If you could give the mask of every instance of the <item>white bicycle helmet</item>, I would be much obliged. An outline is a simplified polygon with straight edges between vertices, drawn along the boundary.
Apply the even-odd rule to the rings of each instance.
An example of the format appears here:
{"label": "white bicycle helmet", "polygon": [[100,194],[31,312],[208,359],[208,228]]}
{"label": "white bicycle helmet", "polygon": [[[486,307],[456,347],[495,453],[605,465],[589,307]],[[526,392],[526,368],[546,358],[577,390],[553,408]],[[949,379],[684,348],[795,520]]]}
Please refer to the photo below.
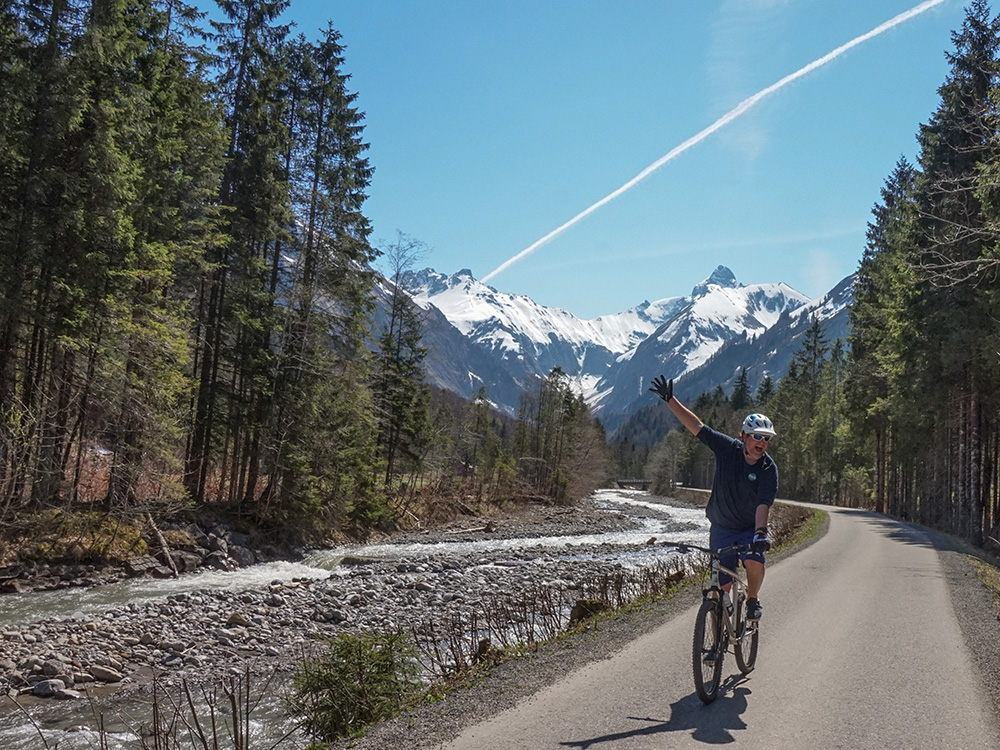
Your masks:
{"label": "white bicycle helmet", "polygon": [[771,421],[767,416],[760,414],[750,414],[744,420],[742,424],[742,431],[746,434],[757,434],[762,435],[775,436],[776,434]]}

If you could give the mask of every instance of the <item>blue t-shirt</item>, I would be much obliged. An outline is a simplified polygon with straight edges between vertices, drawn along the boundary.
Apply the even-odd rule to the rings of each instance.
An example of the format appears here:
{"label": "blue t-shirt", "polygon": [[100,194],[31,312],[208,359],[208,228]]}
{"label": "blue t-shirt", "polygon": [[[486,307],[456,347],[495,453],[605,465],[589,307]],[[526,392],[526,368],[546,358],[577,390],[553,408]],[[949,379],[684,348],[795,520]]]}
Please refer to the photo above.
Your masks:
{"label": "blue t-shirt", "polygon": [[716,458],[713,486],[706,512],[708,519],[713,523],[734,531],[740,531],[754,528],[756,510],[759,505],[772,505],[777,494],[778,473],[776,464],[766,452],[756,464],[748,464],[744,458],[742,442],[704,425],[697,435],[698,439],[712,450]]}

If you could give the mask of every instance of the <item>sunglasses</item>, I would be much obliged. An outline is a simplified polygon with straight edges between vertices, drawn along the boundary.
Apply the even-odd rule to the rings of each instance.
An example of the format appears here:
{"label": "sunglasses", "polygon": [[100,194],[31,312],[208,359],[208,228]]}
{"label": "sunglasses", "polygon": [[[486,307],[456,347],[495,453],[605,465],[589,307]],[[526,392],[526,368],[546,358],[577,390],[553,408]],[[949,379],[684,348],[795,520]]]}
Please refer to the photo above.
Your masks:
{"label": "sunglasses", "polygon": [[756,441],[760,441],[769,442],[772,436],[766,435],[760,435],[751,433],[750,436],[752,438]]}

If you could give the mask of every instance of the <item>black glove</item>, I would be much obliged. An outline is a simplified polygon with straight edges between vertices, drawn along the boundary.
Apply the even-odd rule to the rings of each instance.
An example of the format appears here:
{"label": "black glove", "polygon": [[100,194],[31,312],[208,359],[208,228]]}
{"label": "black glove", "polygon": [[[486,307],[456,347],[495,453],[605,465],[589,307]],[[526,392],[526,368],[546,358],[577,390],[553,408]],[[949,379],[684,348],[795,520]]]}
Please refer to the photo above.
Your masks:
{"label": "black glove", "polygon": [[768,530],[764,527],[759,527],[755,532],[753,539],[750,546],[753,553],[758,554],[764,553],[770,549],[771,545],[768,539]]}
{"label": "black glove", "polygon": [[669,402],[673,396],[673,383],[672,379],[668,381],[661,375],[652,379],[652,386],[648,389],[655,393],[666,402]]}

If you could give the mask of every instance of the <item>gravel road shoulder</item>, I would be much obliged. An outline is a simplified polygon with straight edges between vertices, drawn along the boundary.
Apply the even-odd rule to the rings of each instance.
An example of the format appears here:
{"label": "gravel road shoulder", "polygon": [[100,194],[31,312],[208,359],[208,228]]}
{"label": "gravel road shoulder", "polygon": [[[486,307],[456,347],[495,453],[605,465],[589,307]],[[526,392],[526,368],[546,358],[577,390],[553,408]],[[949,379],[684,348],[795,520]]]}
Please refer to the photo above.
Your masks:
{"label": "gravel road shoulder", "polygon": [[944,572],[948,582],[954,610],[970,654],[982,678],[984,688],[992,699],[996,715],[1000,716],[1000,617],[990,589],[979,577],[969,558],[975,555],[996,568],[999,561],[994,558],[988,558],[959,540],[943,534],[925,529],[938,550]]}

